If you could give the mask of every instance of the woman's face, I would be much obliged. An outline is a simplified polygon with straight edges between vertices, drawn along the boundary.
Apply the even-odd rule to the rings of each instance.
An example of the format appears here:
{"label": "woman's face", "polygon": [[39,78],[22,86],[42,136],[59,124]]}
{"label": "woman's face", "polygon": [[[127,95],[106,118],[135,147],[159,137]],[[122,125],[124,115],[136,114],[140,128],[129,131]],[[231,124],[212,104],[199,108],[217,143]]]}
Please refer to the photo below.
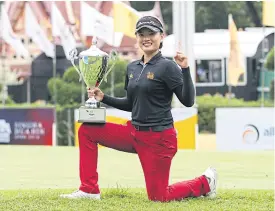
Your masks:
{"label": "woman's face", "polygon": [[145,28],[144,28],[139,31],[138,31],[136,35],[137,39],[137,42],[140,48],[146,54],[150,54],[158,50],[161,42],[162,42],[163,38],[163,34],[159,32],[153,32],[152,30]]}

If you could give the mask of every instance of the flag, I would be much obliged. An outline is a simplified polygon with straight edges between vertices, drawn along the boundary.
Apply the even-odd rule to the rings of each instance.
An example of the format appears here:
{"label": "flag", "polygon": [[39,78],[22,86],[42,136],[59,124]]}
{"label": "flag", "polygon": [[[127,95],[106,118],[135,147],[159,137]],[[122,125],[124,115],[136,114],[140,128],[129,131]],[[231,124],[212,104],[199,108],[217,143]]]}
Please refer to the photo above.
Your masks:
{"label": "flag", "polygon": [[113,18],[105,15],[97,11],[97,10],[90,6],[86,3],[82,1],[81,2],[81,31],[82,35],[89,36],[95,36],[101,39],[107,43],[107,44],[112,46],[119,47],[121,43],[123,37],[123,33],[119,32],[114,32],[114,25]]}
{"label": "flag", "polygon": [[29,53],[28,51],[23,44],[20,38],[15,37],[15,35],[12,28],[7,12],[6,12],[4,4],[2,4],[1,7],[1,21],[0,26],[1,24],[0,33],[0,37],[2,37],[2,39],[14,49],[17,55],[22,57],[26,59],[29,58]]}
{"label": "flag", "polygon": [[242,75],[240,74],[244,74],[244,58],[242,55],[238,38],[238,33],[237,28],[234,22],[233,18],[231,14],[229,14],[229,18],[228,22],[229,26],[230,44],[230,52],[228,68],[228,84],[232,86],[236,86],[238,83],[239,77]]}
{"label": "flag", "polygon": [[41,51],[45,52],[45,54],[49,57],[53,58],[54,56],[54,48],[53,44],[49,41],[46,34],[38,23],[32,10],[29,4],[27,2],[25,9],[25,31],[28,36],[32,38],[33,42],[36,43]]}
{"label": "flag", "polygon": [[264,2],[263,0],[262,9],[262,19],[263,25],[268,26],[274,26],[275,28],[275,0],[265,0]]}
{"label": "flag", "polygon": [[142,17],[142,16],[139,12],[127,5],[122,2],[116,1],[114,2],[113,3],[113,7],[114,27],[114,31],[117,32],[121,32],[127,36],[134,38],[135,38],[135,30],[136,24],[140,17]]}
{"label": "flag", "polygon": [[64,51],[65,54],[67,59],[70,60],[70,56],[69,55],[70,51],[76,48],[76,42],[74,37],[70,29],[70,28],[64,19],[58,8],[56,6],[54,2],[52,2],[51,14],[52,30],[52,34],[54,37],[59,36],[61,40],[61,43],[63,47]]}

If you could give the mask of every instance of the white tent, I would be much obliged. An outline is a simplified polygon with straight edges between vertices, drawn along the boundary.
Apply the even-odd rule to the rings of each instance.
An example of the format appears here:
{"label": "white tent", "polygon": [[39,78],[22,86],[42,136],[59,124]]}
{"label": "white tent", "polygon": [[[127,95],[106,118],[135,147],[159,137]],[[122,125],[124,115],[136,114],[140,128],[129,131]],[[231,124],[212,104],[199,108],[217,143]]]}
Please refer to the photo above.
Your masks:
{"label": "white tent", "polygon": [[[193,47],[195,60],[196,59],[229,58],[230,43],[230,39],[228,30],[207,30],[202,33],[194,33],[194,42]],[[245,31],[239,31],[238,34],[240,42],[241,50],[245,58],[246,57],[250,57],[254,56],[256,52],[259,45],[264,37],[275,32],[275,28],[266,28],[264,33],[262,28],[246,28]],[[163,43],[162,54],[166,57],[174,57],[176,48],[175,41],[175,37],[172,33],[164,39]]]}

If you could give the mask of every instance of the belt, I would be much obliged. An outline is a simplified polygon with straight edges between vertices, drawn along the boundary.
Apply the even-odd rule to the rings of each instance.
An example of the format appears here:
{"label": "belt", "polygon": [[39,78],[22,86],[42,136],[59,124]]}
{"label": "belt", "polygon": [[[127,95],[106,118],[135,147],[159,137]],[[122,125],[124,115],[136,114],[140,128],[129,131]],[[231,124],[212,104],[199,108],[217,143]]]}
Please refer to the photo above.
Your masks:
{"label": "belt", "polygon": [[160,132],[166,129],[173,128],[173,124],[168,124],[170,125],[161,126],[163,125],[159,126],[143,126],[133,125],[134,128],[138,131],[149,131]]}

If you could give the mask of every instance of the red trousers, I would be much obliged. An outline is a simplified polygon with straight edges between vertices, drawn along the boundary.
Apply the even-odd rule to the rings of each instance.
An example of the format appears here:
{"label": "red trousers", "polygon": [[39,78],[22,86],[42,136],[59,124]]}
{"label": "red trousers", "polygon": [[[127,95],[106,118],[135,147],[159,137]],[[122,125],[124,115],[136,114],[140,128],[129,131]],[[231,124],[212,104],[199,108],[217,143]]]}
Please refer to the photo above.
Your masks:
{"label": "red trousers", "polygon": [[180,200],[189,197],[198,197],[207,193],[210,191],[209,185],[205,177],[201,176],[191,180],[179,182],[172,185],[168,185],[171,162],[177,151],[177,141],[176,132],[174,128],[167,129],[161,132],[145,131],[137,131],[131,124],[129,120],[126,125],[107,123],[104,125],[100,125],[82,124],[78,133],[79,138],[80,160],[80,175],[81,185],[79,189],[88,193],[100,193],[98,182],[97,161],[98,163],[98,144],[121,151],[138,154],[143,170],[145,178],[147,192],[149,200],[167,202],[165,201]]}

